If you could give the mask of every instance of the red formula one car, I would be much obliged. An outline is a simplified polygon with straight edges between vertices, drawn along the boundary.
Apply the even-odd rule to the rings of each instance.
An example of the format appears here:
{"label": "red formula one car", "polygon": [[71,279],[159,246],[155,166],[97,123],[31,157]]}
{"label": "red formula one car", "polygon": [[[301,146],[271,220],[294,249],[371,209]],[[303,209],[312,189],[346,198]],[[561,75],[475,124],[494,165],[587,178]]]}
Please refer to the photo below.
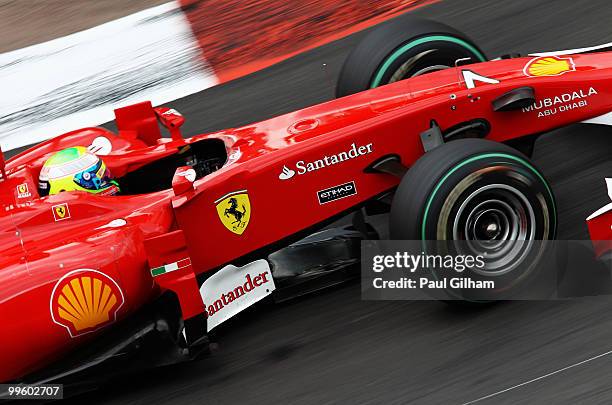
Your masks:
{"label": "red formula one car", "polygon": [[[280,300],[335,284],[346,278],[359,261],[360,240],[377,237],[366,216],[389,211],[391,239],[468,241],[477,252],[483,243],[555,239],[557,220],[555,197],[544,176],[529,159],[535,136],[578,121],[606,122],[612,109],[612,53],[579,52],[525,57],[507,56],[491,62],[468,37],[443,24],[403,17],[376,28],[349,56],[338,81],[338,99],[248,126],[183,139],[179,130],[184,118],[174,110],[141,103],[116,110],[117,134],[101,128],[84,128],[38,145],[0,165],[0,318],[4,327],[0,337],[0,381],[42,382],[63,379],[93,370],[117,370],[115,363],[130,359],[121,371],[190,358],[205,350],[213,329],[269,295]],[[102,157],[122,188],[120,195],[104,196],[72,191],[40,198],[36,187],[42,165],[55,151],[79,145]],[[513,288],[538,268],[527,260],[538,256],[536,243],[518,257],[513,249],[491,256],[487,266],[504,287]],[[595,239],[612,240],[610,211],[601,211],[590,222]],[[348,226],[328,228],[328,224],[350,214]],[[159,122],[169,130],[171,138],[161,137]]]}

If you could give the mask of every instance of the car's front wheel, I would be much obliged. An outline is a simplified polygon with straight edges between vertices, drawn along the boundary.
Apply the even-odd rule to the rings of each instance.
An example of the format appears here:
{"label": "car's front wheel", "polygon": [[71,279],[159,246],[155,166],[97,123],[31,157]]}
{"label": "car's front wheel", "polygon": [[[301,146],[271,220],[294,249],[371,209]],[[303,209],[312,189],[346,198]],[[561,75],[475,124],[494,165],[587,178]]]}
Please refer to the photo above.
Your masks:
{"label": "car's front wheel", "polygon": [[541,270],[549,256],[550,240],[555,238],[557,226],[557,211],[552,190],[545,178],[528,158],[506,145],[482,139],[466,139],[449,142],[425,154],[407,173],[401,181],[393,201],[390,218],[390,235],[393,240],[420,240],[424,253],[482,256],[485,263],[484,267],[471,270],[478,279],[495,280],[495,288],[487,293],[478,294],[479,299],[496,299],[503,290],[503,297],[511,296],[510,292],[525,287]]}
{"label": "car's front wheel", "polygon": [[341,97],[417,76],[452,67],[460,60],[465,64],[484,62],[487,58],[477,45],[461,32],[444,24],[415,17],[411,15],[404,15],[385,23],[373,29],[357,46],[349,55],[344,63],[337,83],[336,96]]}

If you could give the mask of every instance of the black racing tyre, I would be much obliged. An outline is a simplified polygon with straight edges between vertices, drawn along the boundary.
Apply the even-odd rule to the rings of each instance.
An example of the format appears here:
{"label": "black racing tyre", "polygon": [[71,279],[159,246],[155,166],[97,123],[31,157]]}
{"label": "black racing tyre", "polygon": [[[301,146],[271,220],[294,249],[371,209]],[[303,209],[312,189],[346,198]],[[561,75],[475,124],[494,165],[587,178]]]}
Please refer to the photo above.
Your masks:
{"label": "black racing tyre", "polygon": [[557,211],[553,193],[545,178],[526,156],[506,145],[482,139],[461,139],[444,144],[425,154],[409,170],[402,180],[393,199],[390,217],[390,237],[395,240],[419,240],[424,254],[484,256],[485,267],[462,274],[482,280],[494,280],[495,288],[476,292],[450,291],[450,299],[465,299],[473,301],[486,301],[512,298],[527,287],[540,283],[530,297],[544,298],[556,285],[556,260],[553,256],[552,241],[556,237]]}
{"label": "black racing tyre", "polygon": [[414,17],[410,15],[403,15],[377,27],[362,40],[346,59],[339,77],[336,90],[336,96],[341,97],[352,94],[407,78],[454,66],[457,59],[470,58],[470,63],[483,62],[487,60],[485,54],[464,34],[444,24]]}

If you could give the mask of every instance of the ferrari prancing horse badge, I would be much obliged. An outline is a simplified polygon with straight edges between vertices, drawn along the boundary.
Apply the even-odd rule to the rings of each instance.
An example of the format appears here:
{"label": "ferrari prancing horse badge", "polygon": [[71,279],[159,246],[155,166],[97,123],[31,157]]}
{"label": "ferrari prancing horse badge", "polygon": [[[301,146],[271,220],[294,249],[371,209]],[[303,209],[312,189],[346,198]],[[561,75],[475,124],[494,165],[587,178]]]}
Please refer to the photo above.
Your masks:
{"label": "ferrari prancing horse badge", "polygon": [[52,207],[52,210],[54,218],[56,222],[67,219],[71,219],[70,211],[67,203],[61,203],[63,204],[56,205]]}
{"label": "ferrari prancing horse badge", "polygon": [[222,224],[230,231],[238,235],[242,235],[246,229],[249,223],[251,212],[251,207],[249,197],[246,190],[240,190],[228,194],[215,201],[217,212]]}

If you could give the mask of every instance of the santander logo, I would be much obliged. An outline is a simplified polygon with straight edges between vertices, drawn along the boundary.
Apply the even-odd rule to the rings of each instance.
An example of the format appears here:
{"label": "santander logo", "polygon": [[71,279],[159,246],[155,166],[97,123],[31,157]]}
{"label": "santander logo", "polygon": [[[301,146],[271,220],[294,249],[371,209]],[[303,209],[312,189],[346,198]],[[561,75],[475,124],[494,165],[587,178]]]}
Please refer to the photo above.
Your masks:
{"label": "santander logo", "polygon": [[335,154],[327,155],[313,161],[307,161],[301,160],[296,162],[295,165],[296,170],[291,169],[285,164],[279,176],[279,180],[287,180],[292,178],[296,175],[302,175],[316,171],[338,164],[367,155],[373,152],[373,144],[369,143],[365,145],[357,145],[356,143],[352,143],[348,149]]}
{"label": "santander logo", "polygon": [[292,178],[296,173],[294,170],[290,169],[285,165],[284,164],[281,174],[279,175],[279,179],[282,180],[287,180]]}

